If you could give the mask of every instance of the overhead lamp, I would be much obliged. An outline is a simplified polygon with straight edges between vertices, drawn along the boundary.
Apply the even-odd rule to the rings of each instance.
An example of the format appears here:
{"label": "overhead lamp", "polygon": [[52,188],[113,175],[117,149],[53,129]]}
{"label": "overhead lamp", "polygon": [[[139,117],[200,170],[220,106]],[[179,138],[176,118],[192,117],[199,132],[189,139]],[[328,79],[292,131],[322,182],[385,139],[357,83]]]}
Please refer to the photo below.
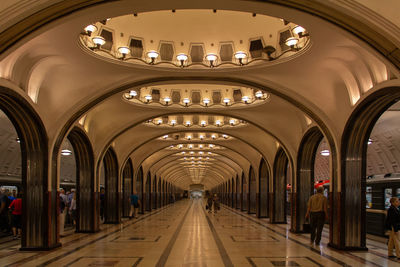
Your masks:
{"label": "overhead lamp", "polygon": [[199,136],[200,140],[203,140],[205,138],[203,137],[205,136],[201,135]]}
{"label": "overhead lamp", "polygon": [[228,98],[224,98],[223,101],[225,104],[226,105],[228,105],[230,101],[230,99]]}
{"label": "overhead lamp", "polygon": [[193,150],[192,152],[191,150],[190,154],[194,154]]}
{"label": "overhead lamp", "polygon": [[187,120],[189,121],[185,121],[187,122],[185,123],[188,128],[191,124],[191,121]]}
{"label": "overhead lamp", "polygon": [[168,137],[168,135],[164,135],[163,138],[163,139],[167,139]]}
{"label": "overhead lamp", "polygon": [[189,98],[185,98],[184,97],[183,102],[185,104],[186,108],[190,102]]}
{"label": "overhead lamp", "polygon": [[202,151],[200,151],[199,154],[201,155],[205,152]]}
{"label": "overhead lamp", "polygon": [[216,135],[214,134],[212,134],[211,137],[212,139],[216,139]]}
{"label": "overhead lamp", "polygon": [[373,143],[373,140],[370,138],[369,137],[367,144],[369,145]]}
{"label": "overhead lamp", "polygon": [[87,26],[84,28],[84,29],[87,35],[90,37],[93,32],[97,31],[97,27],[95,25],[91,24]]}
{"label": "overhead lamp", "polygon": [[209,160],[211,158],[207,157],[206,156],[206,160]]}
{"label": "overhead lamp", "polygon": [[214,68],[214,63],[217,59],[217,56],[214,54],[208,54],[206,57],[207,60],[209,61],[211,69],[213,66]]}
{"label": "overhead lamp", "polygon": [[178,54],[176,58],[178,58],[176,59],[180,62],[180,66],[183,67],[184,67],[184,63],[188,58],[188,56],[187,55],[182,53],[183,54]]}
{"label": "overhead lamp", "polygon": [[202,127],[205,127],[206,125],[206,121],[202,120],[204,121],[200,121],[202,122],[200,123]]}
{"label": "overhead lamp", "polygon": [[18,143],[20,143],[21,142],[19,138],[17,136],[16,141]]}
{"label": "overhead lamp", "polygon": [[72,155],[72,151],[68,149],[62,149],[61,151],[61,155],[66,156]]}
{"label": "overhead lamp", "polygon": [[209,152],[207,154],[211,155],[213,153]]}
{"label": "overhead lamp", "polygon": [[97,49],[100,49],[102,45],[104,45],[106,43],[105,39],[101,36],[96,36],[92,38],[93,43],[95,44]]}
{"label": "overhead lamp", "polygon": [[243,96],[242,99],[242,101],[246,103],[247,105],[250,99],[249,96]]}
{"label": "overhead lamp", "polygon": [[148,104],[152,99],[152,96],[150,95],[146,95],[145,98]]}
{"label": "overhead lamp", "polygon": [[158,119],[157,121],[157,125],[160,125],[162,123],[162,119]]}
{"label": "overhead lamp", "polygon": [[236,122],[236,120],[232,119],[230,119],[229,122],[232,127]]}
{"label": "overhead lamp", "polygon": [[201,144],[200,143],[199,148],[203,148],[203,145]]}
{"label": "overhead lamp", "polygon": [[323,150],[319,153],[323,156],[329,156],[330,155],[330,151],[325,149],[326,150]]}
{"label": "overhead lamp", "polygon": [[166,104],[167,106],[168,104],[171,100],[171,98],[167,96],[168,97],[164,97],[164,101]]}
{"label": "overhead lamp", "polygon": [[186,152],[184,151],[182,151],[181,154],[186,154]]}
{"label": "overhead lamp", "polygon": [[187,157],[182,158],[185,160],[187,160]]}
{"label": "overhead lamp", "polygon": [[158,58],[159,54],[158,52],[154,51],[150,51],[146,53],[148,54],[147,55],[151,60],[150,64],[154,64],[156,59]]}
{"label": "overhead lamp", "polygon": [[259,99],[263,96],[263,92],[261,91],[257,91],[255,94],[255,96]]}
{"label": "overhead lamp", "polygon": [[221,122],[222,121],[218,120],[214,123],[218,126],[221,126]]}
{"label": "overhead lamp", "polygon": [[215,146],[213,144],[209,144],[209,148],[213,148]]}
{"label": "overhead lamp", "polygon": [[221,136],[225,139],[229,138],[228,137],[228,135],[224,134]]}
{"label": "overhead lamp", "polygon": [[176,120],[172,119],[174,120],[171,120],[170,124],[173,126],[177,125],[176,124]]}
{"label": "overhead lamp", "polygon": [[239,52],[236,52],[234,56],[235,56],[235,58],[239,60],[239,63],[241,66],[244,65],[243,61],[247,56],[247,54],[246,53],[242,51],[237,51]]}
{"label": "overhead lamp", "polygon": [[297,25],[295,28],[293,28],[292,32],[296,34],[301,38],[309,35],[306,32],[305,34],[306,30],[301,26]]}
{"label": "overhead lamp", "polygon": [[191,156],[191,160],[194,160],[196,158],[192,157]]}
{"label": "overhead lamp", "polygon": [[[189,135],[187,136],[187,140],[191,140],[192,137]],[[191,145],[189,145],[189,148],[191,148]]]}
{"label": "overhead lamp", "polygon": [[285,44],[293,49],[296,44],[298,43],[299,39],[295,37],[290,37],[286,39]]}
{"label": "overhead lamp", "polygon": [[178,148],[182,148],[183,146],[184,145],[180,144],[179,143]]}
{"label": "overhead lamp", "polygon": [[132,98],[133,97],[137,96],[137,92],[134,90],[130,90],[129,94]]}
{"label": "overhead lamp", "polygon": [[[192,143],[191,145],[190,143],[188,146],[189,149],[192,149],[193,147]],[[188,140],[190,140],[192,138],[189,136],[188,135]],[[189,137],[190,137],[190,138],[189,138]]]}
{"label": "overhead lamp", "polygon": [[122,56],[121,60],[122,59],[125,59],[126,55],[130,54],[131,52],[130,48],[129,48],[125,46],[121,47],[120,48],[119,46],[118,51]]}

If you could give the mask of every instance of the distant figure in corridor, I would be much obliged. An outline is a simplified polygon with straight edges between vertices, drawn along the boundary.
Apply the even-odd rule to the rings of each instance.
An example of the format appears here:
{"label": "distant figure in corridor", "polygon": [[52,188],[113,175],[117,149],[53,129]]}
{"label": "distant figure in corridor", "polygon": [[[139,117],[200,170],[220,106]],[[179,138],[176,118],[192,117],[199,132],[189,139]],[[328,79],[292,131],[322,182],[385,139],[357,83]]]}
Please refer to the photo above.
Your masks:
{"label": "distant figure in corridor", "polygon": [[208,212],[210,213],[212,212],[213,202],[213,196],[212,194],[208,194],[207,198],[207,202]]}
{"label": "distant figure in corridor", "polygon": [[315,241],[316,246],[320,244],[322,229],[323,231],[323,226],[325,222],[328,218],[327,205],[327,198],[323,195],[323,191],[324,191],[323,187],[318,187],[315,195],[311,196],[308,202],[308,207],[306,215],[306,218],[310,218],[311,240],[312,245]]}
{"label": "distant figure in corridor", "polygon": [[214,213],[218,213],[217,212],[220,208],[220,206],[219,199],[217,194],[214,194],[213,201]]}
{"label": "distant figure in corridor", "polygon": [[17,196],[12,202],[9,207],[9,208],[12,212],[11,227],[12,225],[13,238],[15,239],[19,239],[21,238],[22,224],[22,217],[21,219],[22,213],[22,194],[20,191]]}
{"label": "distant figure in corridor", "polygon": [[131,206],[129,218],[135,218],[137,213],[138,207],[139,209],[140,202],[139,198],[136,192],[134,191],[130,197],[130,200]]}
{"label": "distant figure in corridor", "polygon": [[392,197],[390,200],[391,205],[388,210],[385,225],[390,231],[388,246],[388,257],[395,257],[393,253],[393,248],[395,248],[397,258],[399,259],[400,257],[400,213],[399,209],[400,203],[399,199],[396,197]]}

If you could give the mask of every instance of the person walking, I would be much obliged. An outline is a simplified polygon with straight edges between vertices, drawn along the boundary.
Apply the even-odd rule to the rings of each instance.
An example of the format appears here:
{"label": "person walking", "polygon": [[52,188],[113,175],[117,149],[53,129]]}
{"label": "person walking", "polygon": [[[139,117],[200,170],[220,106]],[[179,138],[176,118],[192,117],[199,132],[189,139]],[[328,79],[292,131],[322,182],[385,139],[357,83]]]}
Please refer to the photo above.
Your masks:
{"label": "person walking", "polygon": [[69,214],[70,214],[73,226],[76,226],[77,215],[76,210],[76,193],[74,193],[70,203],[69,210]]}
{"label": "person walking", "polygon": [[67,209],[67,197],[65,194],[64,188],[63,190],[61,187],[60,192],[59,199],[60,203],[59,210],[60,208],[59,223],[59,230],[60,236],[63,236],[64,234],[64,230],[66,217]]}
{"label": "person walking", "polygon": [[13,200],[10,205],[9,208],[12,212],[11,213],[12,217],[11,218],[11,223],[13,235],[13,239],[21,239],[22,223],[22,196],[21,192],[19,192],[16,199]]}
{"label": "person walking", "polygon": [[220,208],[220,206],[219,199],[217,194],[214,194],[213,201],[214,213],[218,213],[217,212]]}
{"label": "person walking", "polygon": [[140,203],[139,197],[138,196],[136,192],[134,191],[130,197],[130,201],[131,205],[129,218],[136,218],[137,211],[139,207]]}
{"label": "person walking", "polygon": [[310,198],[307,205],[308,206],[306,215],[306,219],[310,218],[311,240],[311,244],[315,243],[317,245],[321,244],[320,243],[323,226],[325,222],[328,218],[327,205],[327,198],[323,195],[323,191],[324,191],[323,187],[318,187],[315,194],[312,196]]}
{"label": "person walking", "polygon": [[[399,199],[396,197],[392,197],[390,200],[391,205],[388,210],[385,224],[388,229],[390,230],[388,246],[388,257],[397,257],[399,260],[400,258],[400,213],[399,209],[400,203]],[[393,253],[393,248],[395,248],[396,254],[396,256]]]}

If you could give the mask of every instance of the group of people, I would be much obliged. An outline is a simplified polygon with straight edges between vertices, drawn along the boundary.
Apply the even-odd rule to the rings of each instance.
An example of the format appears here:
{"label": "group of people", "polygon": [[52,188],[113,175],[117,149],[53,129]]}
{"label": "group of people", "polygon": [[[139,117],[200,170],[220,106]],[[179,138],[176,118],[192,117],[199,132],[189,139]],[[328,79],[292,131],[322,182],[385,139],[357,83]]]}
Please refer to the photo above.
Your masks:
{"label": "group of people", "polygon": [[75,226],[77,217],[76,216],[76,194],[75,189],[71,189],[71,191],[65,192],[64,188],[60,188],[59,201],[60,217],[59,215],[60,225],[60,235],[63,235],[64,233],[65,224],[66,222]]}
{"label": "group of people", "polygon": [[2,188],[0,190],[0,231],[7,235],[12,231],[13,237],[15,239],[20,239],[22,230],[22,218],[21,220],[22,212],[22,193],[15,190],[11,193],[8,189]]}
{"label": "group of people", "polygon": [[220,204],[219,199],[217,195],[218,194],[211,195],[213,194],[209,194],[207,197],[207,202],[206,209],[208,209],[208,212],[211,213],[213,209],[214,213],[216,213],[220,208]]}

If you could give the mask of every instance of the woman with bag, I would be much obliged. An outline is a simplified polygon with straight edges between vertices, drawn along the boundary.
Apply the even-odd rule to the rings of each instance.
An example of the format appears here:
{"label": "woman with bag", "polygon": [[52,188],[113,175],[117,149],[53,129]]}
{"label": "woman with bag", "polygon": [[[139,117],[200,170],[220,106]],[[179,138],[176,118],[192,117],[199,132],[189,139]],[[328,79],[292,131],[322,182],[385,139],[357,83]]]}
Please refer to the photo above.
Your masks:
{"label": "woman with bag", "polygon": [[400,202],[398,198],[393,196],[390,200],[391,205],[387,212],[387,216],[385,226],[390,229],[390,233],[388,245],[388,257],[395,257],[393,254],[393,247],[395,248],[397,259],[400,259],[400,212],[398,208],[400,206]]}

